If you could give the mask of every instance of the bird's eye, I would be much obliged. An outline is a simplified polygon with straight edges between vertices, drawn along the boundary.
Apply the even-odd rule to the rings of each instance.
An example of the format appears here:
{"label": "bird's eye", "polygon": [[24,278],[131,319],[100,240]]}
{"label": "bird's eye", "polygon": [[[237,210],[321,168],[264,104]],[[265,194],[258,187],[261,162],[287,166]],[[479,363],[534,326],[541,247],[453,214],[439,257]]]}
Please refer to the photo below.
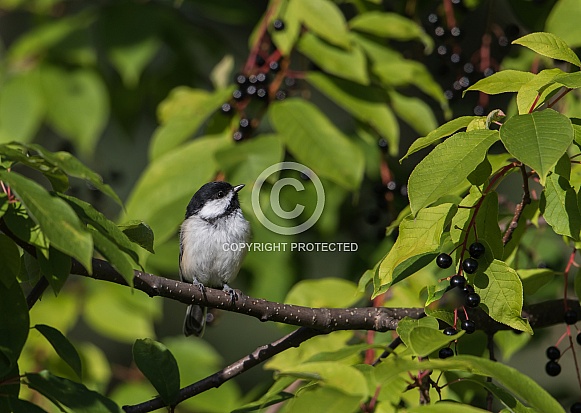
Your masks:
{"label": "bird's eye", "polygon": [[225,196],[223,195],[225,195],[223,191],[219,191],[217,194],[218,197],[221,198]]}

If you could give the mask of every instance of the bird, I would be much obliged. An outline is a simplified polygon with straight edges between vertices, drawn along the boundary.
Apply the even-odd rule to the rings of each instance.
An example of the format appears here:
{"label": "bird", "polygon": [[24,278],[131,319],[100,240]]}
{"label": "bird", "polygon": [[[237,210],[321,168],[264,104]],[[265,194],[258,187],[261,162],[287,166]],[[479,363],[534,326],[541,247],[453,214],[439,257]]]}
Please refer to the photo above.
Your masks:
{"label": "bird", "polygon": [[[193,196],[187,206],[184,220],[180,228],[179,274],[182,281],[195,284],[203,291],[207,287],[221,289],[235,298],[235,291],[228,285],[237,275],[247,250],[246,248],[230,248],[229,245],[247,243],[251,237],[250,225],[243,215],[237,193],[246,185],[232,186],[229,182],[217,181],[204,184]],[[201,338],[205,329],[207,308],[195,304],[188,306],[183,326],[185,336],[195,335]]]}

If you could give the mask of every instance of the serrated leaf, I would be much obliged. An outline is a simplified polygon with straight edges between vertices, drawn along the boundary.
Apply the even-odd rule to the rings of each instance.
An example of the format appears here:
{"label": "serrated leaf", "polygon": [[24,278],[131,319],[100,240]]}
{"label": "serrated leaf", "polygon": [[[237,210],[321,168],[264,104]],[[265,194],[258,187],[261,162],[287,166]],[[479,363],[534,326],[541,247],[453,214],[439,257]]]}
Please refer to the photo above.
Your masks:
{"label": "serrated leaf", "polygon": [[50,195],[46,190],[36,183],[14,172],[8,172],[0,170],[0,180],[10,185],[12,189],[25,207],[29,215],[40,227],[45,236],[49,239],[52,246],[76,259],[90,272],[93,249],[93,244],[91,236],[82,225],[79,219],[69,205],[58,197]]}
{"label": "serrated leaf", "polygon": [[212,113],[231,97],[234,87],[232,86],[226,89],[209,92],[204,90],[185,87],[179,87],[172,90],[170,94],[158,107],[158,116],[162,124],[155,131],[149,149],[150,160],[156,160],[192,137]]}
{"label": "serrated leaf", "polygon": [[469,132],[460,132],[449,138],[431,151],[416,167],[412,172],[409,179],[408,190],[412,214],[416,214],[423,208],[448,193],[450,189],[462,183],[467,177],[485,158],[489,148],[499,139],[498,131],[482,130],[476,130]]}
{"label": "serrated leaf", "polygon": [[575,240],[579,240],[579,236],[581,229],[581,215],[577,203],[577,195],[575,191],[571,186],[567,179],[555,173],[551,173],[547,178],[540,202],[540,209],[543,216],[547,222],[557,234],[569,237]]}
{"label": "serrated leaf", "polygon": [[2,269],[0,272],[0,282],[8,289],[16,280],[20,272],[21,259],[19,250],[14,241],[4,234],[0,233],[0,261],[2,264]]}
{"label": "serrated leaf", "polygon": [[337,183],[347,189],[357,188],[362,178],[364,165],[364,159],[360,148],[352,142],[324,116],[314,104],[300,99],[288,99],[283,102],[271,105],[269,114],[273,124],[278,133],[283,137],[288,149],[298,161],[303,163],[319,175]]}
{"label": "serrated leaf", "polygon": [[554,82],[554,78],[565,73],[556,67],[555,69],[546,69],[535,75],[534,78],[520,88],[517,94],[517,104],[520,115],[530,113],[534,109],[545,103],[547,98],[563,86]]}
{"label": "serrated leaf", "polygon": [[133,357],[137,366],[158,392],[160,396],[166,405],[171,406],[175,405],[179,394],[180,386],[180,380],[179,369],[176,360],[170,351],[163,344],[150,339],[137,339],[133,346]]}
{"label": "serrated leaf", "polygon": [[306,27],[311,31],[328,42],[344,48],[349,48],[349,41],[347,25],[343,14],[337,5],[327,0],[292,0],[297,3],[297,8],[301,20]]}
{"label": "serrated leaf", "polygon": [[151,228],[144,221],[134,220],[117,226],[120,228],[130,241],[140,246],[151,253],[155,253],[154,248],[154,234]]}
{"label": "serrated leaf", "polygon": [[[416,320],[415,323],[408,319],[401,320],[398,324],[397,331],[403,341],[413,354],[421,357],[425,357],[434,351],[446,345],[451,341],[460,338],[464,332],[460,331],[455,336],[448,336],[442,333],[439,329],[438,321],[434,318],[428,317],[424,319]],[[406,320],[406,321],[400,329],[400,324]]]}
{"label": "serrated leaf", "polygon": [[333,75],[365,85],[369,85],[369,78],[367,70],[367,62],[364,54],[360,47],[353,45],[350,50],[340,49],[321,40],[311,33],[308,32],[302,35],[297,45],[297,49],[323,70],[328,73]]}
{"label": "serrated leaf", "polygon": [[543,32],[539,32],[535,33],[531,33],[513,41],[512,43],[521,45],[530,49],[537,53],[554,59],[563,60],[579,67],[581,67],[581,62],[575,52],[568,47],[567,43],[557,36],[555,34]]}
{"label": "serrated leaf", "polygon": [[378,36],[402,41],[419,40],[424,44],[427,54],[429,54],[433,48],[433,41],[431,37],[427,35],[420,25],[413,21],[396,13],[372,11],[359,14],[349,21],[349,25],[351,29]]}
{"label": "serrated leaf", "polygon": [[479,118],[474,116],[463,116],[452,120],[440,126],[423,137],[416,139],[409,148],[406,154],[400,159],[400,163],[414,153],[420,150],[439,142],[443,138],[451,135],[455,133],[459,130],[468,126],[472,120]]}
{"label": "serrated leaf", "polygon": [[496,94],[510,92],[516,92],[524,85],[530,81],[536,76],[533,73],[515,70],[502,70],[480,80],[468,88],[463,92],[463,96],[467,92],[473,90],[480,91],[489,94]]}
{"label": "serrated leaf", "polygon": [[10,287],[6,287],[3,283],[0,283],[0,377],[5,377],[6,373],[15,368],[29,333],[29,313],[27,304],[21,288],[18,283],[12,283]]}
{"label": "serrated leaf", "polygon": [[523,303],[523,288],[522,283],[516,271],[502,261],[494,259],[488,266],[474,276],[473,284],[476,292],[481,296],[481,306],[494,320],[507,325],[515,329],[532,334],[533,332],[527,320],[522,318],[521,314]]}
{"label": "serrated leaf", "polygon": [[539,176],[540,182],[544,185],[546,176],[572,143],[574,135],[573,129],[569,118],[551,109],[541,111],[528,114],[514,116],[504,123],[500,130],[500,136],[503,143],[509,153],[520,161],[534,169]]}
{"label": "serrated leaf", "polygon": [[66,362],[73,370],[79,379],[82,379],[82,366],[80,357],[76,349],[70,342],[59,330],[44,324],[38,324],[33,327],[38,330],[50,343],[62,360]]}
{"label": "serrated leaf", "polygon": [[121,409],[111,400],[96,392],[88,389],[82,384],[60,377],[54,375],[45,370],[38,373],[28,373],[25,375],[28,386],[37,391],[49,399],[67,407],[76,413],[121,413]]}
{"label": "serrated leaf", "polygon": [[398,266],[404,263],[411,258],[433,253],[439,250],[440,242],[444,228],[449,222],[456,209],[453,204],[448,203],[433,207],[422,209],[415,218],[411,216],[406,217],[401,224],[398,238],[388,254],[380,264],[378,275],[382,287],[388,286],[392,284]]}
{"label": "serrated leaf", "polygon": [[436,318],[430,317],[426,317],[418,319],[413,319],[407,316],[400,320],[397,326],[396,331],[404,343],[408,343],[411,332],[414,329],[419,327],[430,328],[438,331],[439,324]]}
{"label": "serrated leaf", "polygon": [[[380,89],[372,87],[365,87],[345,80],[324,75],[323,73],[311,72],[307,74],[306,80],[344,109],[363,122],[368,124],[388,142],[390,155],[394,156],[398,153],[399,131],[399,126],[393,113],[386,103],[387,97]],[[427,122],[429,125],[429,118]]]}

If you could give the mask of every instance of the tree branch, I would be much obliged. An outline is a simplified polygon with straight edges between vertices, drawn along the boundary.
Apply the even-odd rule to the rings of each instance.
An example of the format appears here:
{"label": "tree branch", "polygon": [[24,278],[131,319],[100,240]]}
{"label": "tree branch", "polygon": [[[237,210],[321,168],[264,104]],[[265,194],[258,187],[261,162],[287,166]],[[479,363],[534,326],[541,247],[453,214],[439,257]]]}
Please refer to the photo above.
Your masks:
{"label": "tree branch", "polygon": [[[218,387],[227,381],[233,378],[278,354],[292,347],[297,347],[306,340],[321,334],[326,334],[321,331],[303,327],[270,344],[259,347],[251,353],[214,374],[181,389],[178,398],[178,403],[210,389]],[[123,410],[127,413],[141,413],[153,411],[164,407],[165,405],[159,396],[153,399],[136,405],[128,406],[123,406]]]}

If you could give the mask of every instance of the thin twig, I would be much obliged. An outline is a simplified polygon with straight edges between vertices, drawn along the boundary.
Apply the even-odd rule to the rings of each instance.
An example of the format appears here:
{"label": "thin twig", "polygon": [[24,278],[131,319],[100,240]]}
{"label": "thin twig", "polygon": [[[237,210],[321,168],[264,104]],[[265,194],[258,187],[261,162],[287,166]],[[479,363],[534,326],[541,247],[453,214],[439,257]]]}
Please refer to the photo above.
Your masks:
{"label": "thin twig", "polygon": [[512,219],[503,237],[503,245],[506,246],[511,239],[514,232],[518,226],[518,223],[526,205],[530,204],[531,202],[530,192],[528,182],[528,176],[525,165],[523,163],[520,167],[523,179],[523,195],[520,203],[516,206],[514,214]]}

